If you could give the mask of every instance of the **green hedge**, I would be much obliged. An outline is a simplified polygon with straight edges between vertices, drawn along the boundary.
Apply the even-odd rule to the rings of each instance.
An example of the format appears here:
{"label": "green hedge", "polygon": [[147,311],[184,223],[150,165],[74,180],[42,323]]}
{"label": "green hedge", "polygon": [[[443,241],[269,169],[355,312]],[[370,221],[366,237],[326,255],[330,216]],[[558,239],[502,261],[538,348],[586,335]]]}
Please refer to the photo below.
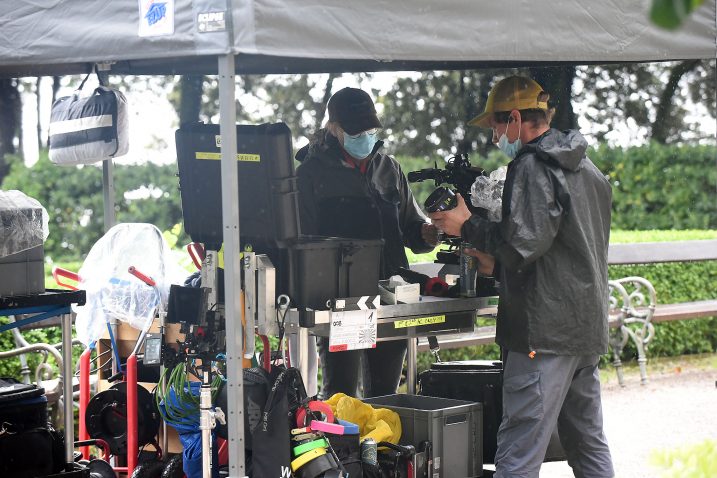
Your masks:
{"label": "green hedge", "polygon": [[613,186],[613,210],[612,227],[616,229],[634,230],[667,229],[717,229],[717,149],[714,145],[706,146],[669,146],[651,144],[646,146],[624,149],[602,146],[592,151],[589,156],[600,170],[608,175]]}

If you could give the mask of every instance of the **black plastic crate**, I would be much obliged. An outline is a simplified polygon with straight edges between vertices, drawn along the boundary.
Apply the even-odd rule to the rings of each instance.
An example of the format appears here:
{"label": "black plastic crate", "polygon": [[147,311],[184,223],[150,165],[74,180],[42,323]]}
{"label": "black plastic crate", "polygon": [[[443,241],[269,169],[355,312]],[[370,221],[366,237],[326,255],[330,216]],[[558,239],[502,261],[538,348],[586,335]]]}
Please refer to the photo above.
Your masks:
{"label": "black plastic crate", "polygon": [[378,295],[378,283],[380,271],[380,260],[383,240],[364,240],[339,238],[306,236],[288,245],[285,251],[287,268],[277,274],[288,281],[286,287],[293,302],[301,308],[326,309],[328,300],[343,297],[354,297],[368,295]]}
{"label": "black plastic crate", "polygon": [[[240,221],[240,232],[243,243],[256,242],[274,244],[298,237],[299,233],[298,216],[298,189],[294,172],[291,133],[287,125],[283,123],[255,125],[237,125],[237,151]],[[181,127],[175,134],[180,184],[180,192],[185,229],[193,241],[218,246],[223,240],[221,196],[221,183],[220,138],[218,125],[194,124]]]}

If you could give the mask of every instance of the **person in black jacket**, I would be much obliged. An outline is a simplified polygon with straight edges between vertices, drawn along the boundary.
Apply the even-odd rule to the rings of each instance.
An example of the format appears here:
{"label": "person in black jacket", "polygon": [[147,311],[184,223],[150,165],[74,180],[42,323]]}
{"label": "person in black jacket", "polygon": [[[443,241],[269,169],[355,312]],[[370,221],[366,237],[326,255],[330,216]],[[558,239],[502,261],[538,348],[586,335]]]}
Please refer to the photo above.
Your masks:
{"label": "person in black jacket", "polygon": [[533,79],[514,76],[498,82],[490,92],[484,112],[469,124],[493,128],[493,142],[512,159],[508,167],[502,198],[502,218],[500,222],[491,222],[469,212],[462,197],[454,210],[430,215],[436,225],[448,234],[460,236],[477,248],[469,252],[478,257],[481,273],[498,276],[500,283],[500,300],[497,320],[496,339],[504,353],[503,418],[498,434],[495,478],[520,477],[537,477],[551,434],[557,422],[560,439],[576,477],[612,477],[614,473],[609,449],[604,435],[598,369],[599,356],[607,352],[607,322],[608,290],[607,259],[611,211],[611,188],[605,177],[586,156],[587,142],[577,130],[561,131],[549,128],[548,96]]}
{"label": "person in black jacket", "polygon": [[[380,151],[384,143],[378,139],[378,130],[382,128],[371,97],[361,89],[345,88],[332,95],[327,106],[329,118],[325,128],[318,131],[311,142],[297,152],[296,159],[302,163],[297,169],[301,234],[366,239],[384,239],[380,268],[380,278],[385,279],[397,273],[399,268],[408,268],[408,262],[404,248],[408,247],[415,252],[429,252],[437,243],[437,230],[427,220],[417,205],[398,162]],[[400,379],[406,348],[405,340],[378,343],[375,349],[364,351],[328,352],[328,339],[319,339],[319,348],[323,369],[323,396],[328,397],[339,391],[356,397],[361,357],[364,356],[364,396],[368,397],[395,393]]]}

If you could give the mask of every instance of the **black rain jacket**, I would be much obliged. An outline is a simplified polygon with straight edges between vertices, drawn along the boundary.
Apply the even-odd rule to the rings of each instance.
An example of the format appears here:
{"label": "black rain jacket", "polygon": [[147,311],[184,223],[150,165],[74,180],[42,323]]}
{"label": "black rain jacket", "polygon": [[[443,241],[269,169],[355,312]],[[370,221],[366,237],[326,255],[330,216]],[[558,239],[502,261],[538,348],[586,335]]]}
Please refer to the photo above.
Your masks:
{"label": "black rain jacket", "polygon": [[312,142],[297,152],[296,159],[302,163],[297,169],[301,228],[302,234],[367,239],[384,239],[380,278],[387,278],[396,273],[399,267],[408,267],[404,245],[417,253],[431,251],[433,247],[425,243],[421,236],[421,225],[428,221],[417,205],[399,163],[389,156],[378,152],[384,143],[379,140],[372,153],[365,173],[345,162],[342,150],[336,138],[325,130],[320,130]]}
{"label": "black rain jacket", "polygon": [[501,223],[490,222],[475,215],[462,226],[462,236],[477,248],[496,257],[500,286],[500,301],[497,321],[496,342],[506,350],[528,353],[532,351],[564,355],[603,354],[607,352],[608,326],[607,320],[608,298],[608,280],[607,263],[611,210],[611,187],[605,177],[586,156],[587,143],[580,132],[551,130],[524,146],[508,167],[502,199],[503,209]]}

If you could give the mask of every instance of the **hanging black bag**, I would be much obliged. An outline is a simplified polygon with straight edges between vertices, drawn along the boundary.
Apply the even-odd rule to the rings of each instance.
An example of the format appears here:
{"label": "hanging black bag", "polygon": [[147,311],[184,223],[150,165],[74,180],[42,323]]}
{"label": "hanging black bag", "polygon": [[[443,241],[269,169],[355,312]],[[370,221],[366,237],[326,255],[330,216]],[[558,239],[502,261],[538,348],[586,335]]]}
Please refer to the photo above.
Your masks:
{"label": "hanging black bag", "polygon": [[250,476],[257,478],[278,478],[291,476],[291,467],[290,432],[292,419],[295,411],[301,404],[306,402],[307,396],[300,373],[296,368],[283,369],[275,366],[272,371],[273,382],[263,409],[260,422],[252,431],[252,463]]}

